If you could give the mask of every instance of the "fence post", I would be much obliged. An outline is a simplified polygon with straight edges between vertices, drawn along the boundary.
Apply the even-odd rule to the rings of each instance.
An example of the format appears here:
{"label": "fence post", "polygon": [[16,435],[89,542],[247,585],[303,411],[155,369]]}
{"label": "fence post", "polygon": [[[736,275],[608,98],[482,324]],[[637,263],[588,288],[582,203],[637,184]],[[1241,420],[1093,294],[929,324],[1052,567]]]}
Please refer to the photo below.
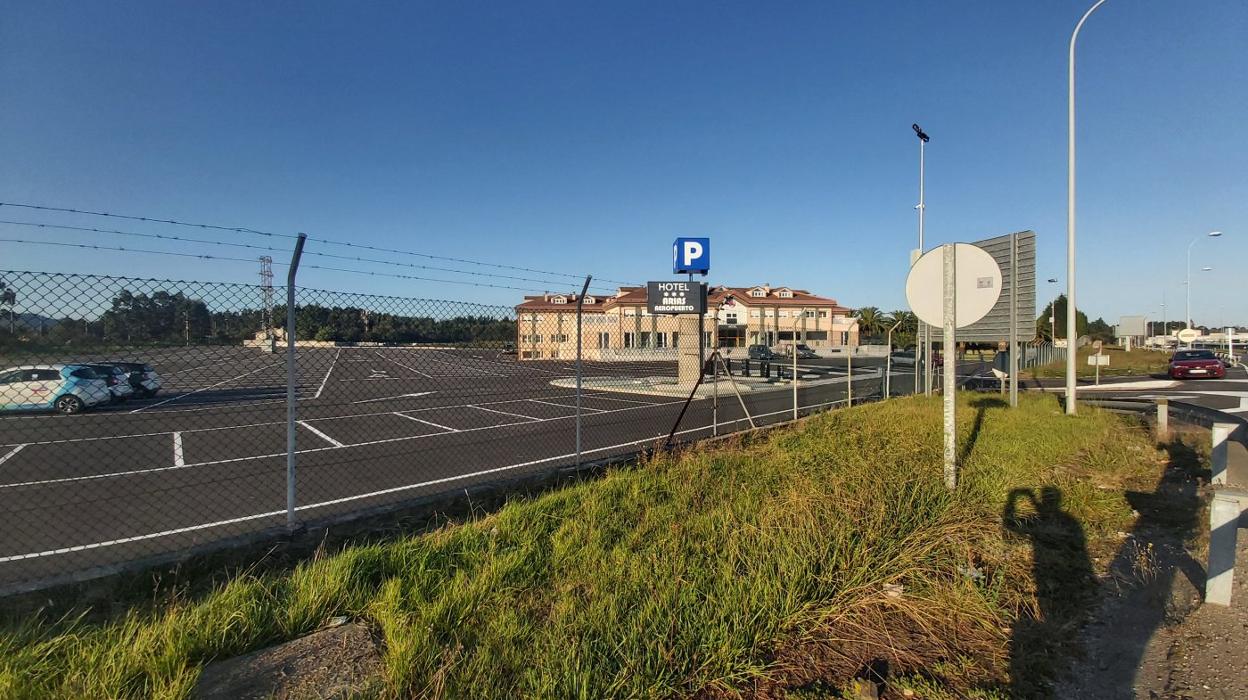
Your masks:
{"label": "fence post", "polygon": [[1231,602],[1236,554],[1236,544],[1238,523],[1241,512],[1240,494],[1219,490],[1214,495],[1210,509],[1210,536],[1207,569],[1208,574],[1205,589],[1205,602],[1229,607]]}
{"label": "fence post", "polygon": [[853,351],[852,347],[847,352],[847,405],[852,407],[853,391],[853,380],[852,363]]}
{"label": "fence post", "polygon": [[1215,485],[1225,485],[1227,481],[1227,468],[1229,447],[1228,443],[1231,433],[1238,425],[1231,423],[1214,423],[1211,432],[1212,445],[1211,454],[1211,483]]}
{"label": "fence post", "polygon": [[791,368],[792,374],[791,378],[793,391],[792,393],[793,401],[793,406],[792,415],[794,420],[798,420],[798,381],[797,358],[798,355],[796,337],[797,339],[797,330],[796,323],[794,323],[792,334],[793,340],[790,347],[792,356],[792,364]]}
{"label": "fence post", "polygon": [[306,239],[306,234],[299,233],[296,242],[287,276],[287,309],[286,338],[287,342],[286,363],[287,445],[287,527],[292,530],[297,528],[296,505],[296,396],[295,343],[296,334],[295,323],[295,279],[302,252]]}
{"label": "fence post", "polygon": [[577,300],[576,332],[577,336],[576,345],[576,415],[575,419],[576,427],[576,465],[579,469],[581,464],[582,446],[582,382],[583,378],[582,367],[582,335],[583,301],[593,275],[587,275],[580,294]]}
{"label": "fence post", "polygon": [[1157,408],[1156,427],[1158,439],[1165,440],[1169,439],[1169,412],[1168,408],[1169,400],[1166,398],[1160,398],[1156,400]]}

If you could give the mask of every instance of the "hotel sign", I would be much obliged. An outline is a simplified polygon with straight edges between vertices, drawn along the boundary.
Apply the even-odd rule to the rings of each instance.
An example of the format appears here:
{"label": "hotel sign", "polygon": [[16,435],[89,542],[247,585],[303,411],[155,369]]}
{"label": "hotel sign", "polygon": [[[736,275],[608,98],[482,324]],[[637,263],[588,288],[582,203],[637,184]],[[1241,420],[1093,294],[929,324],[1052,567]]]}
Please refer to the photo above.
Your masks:
{"label": "hotel sign", "polygon": [[705,312],[707,295],[705,284],[691,281],[650,281],[647,286],[647,304],[649,312],[653,314],[701,314]]}

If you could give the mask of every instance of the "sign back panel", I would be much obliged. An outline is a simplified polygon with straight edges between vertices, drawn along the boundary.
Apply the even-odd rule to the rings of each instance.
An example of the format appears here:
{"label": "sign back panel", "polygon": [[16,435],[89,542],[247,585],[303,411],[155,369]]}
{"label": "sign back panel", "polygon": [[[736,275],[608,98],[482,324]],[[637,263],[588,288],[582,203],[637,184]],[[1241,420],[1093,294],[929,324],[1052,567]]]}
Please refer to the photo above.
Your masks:
{"label": "sign back panel", "polygon": [[[1035,233],[1030,230],[972,242],[990,254],[1000,267],[1002,278],[1001,294],[997,302],[985,316],[975,323],[958,330],[956,338],[958,342],[986,342],[995,343],[1009,338],[1010,316],[1010,306],[1015,284],[1017,284],[1017,312],[1018,332],[1015,341],[1023,343],[1033,340],[1036,334],[1036,246]],[[1017,271],[1011,264],[1011,239],[1016,236]],[[934,342],[941,340],[942,330],[938,327],[931,327]]]}

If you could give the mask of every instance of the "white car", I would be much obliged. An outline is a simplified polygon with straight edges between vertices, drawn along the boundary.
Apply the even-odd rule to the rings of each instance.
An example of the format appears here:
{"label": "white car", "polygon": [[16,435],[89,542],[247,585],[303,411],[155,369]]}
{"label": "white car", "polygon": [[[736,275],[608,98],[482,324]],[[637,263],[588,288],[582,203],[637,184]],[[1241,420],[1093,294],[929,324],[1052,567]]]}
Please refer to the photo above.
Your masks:
{"label": "white car", "polygon": [[80,364],[49,364],[24,366],[0,370],[0,412],[34,410],[52,410],[64,414],[78,413],[87,408],[111,402],[112,396],[107,383],[97,372],[88,366]]}

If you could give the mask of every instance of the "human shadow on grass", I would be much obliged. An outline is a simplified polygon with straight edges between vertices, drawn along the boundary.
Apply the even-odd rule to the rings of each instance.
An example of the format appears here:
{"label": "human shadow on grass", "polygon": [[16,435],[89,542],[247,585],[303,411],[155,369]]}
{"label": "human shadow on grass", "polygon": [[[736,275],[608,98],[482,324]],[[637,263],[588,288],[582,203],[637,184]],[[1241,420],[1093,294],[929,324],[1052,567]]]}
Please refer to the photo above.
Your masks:
{"label": "human shadow on grass", "polygon": [[[1095,698],[1109,700],[1135,698],[1133,687],[1150,639],[1183,605],[1172,597],[1176,577],[1181,573],[1189,584],[1185,590],[1203,591],[1204,569],[1185,551],[1184,542],[1196,531],[1200,504],[1197,489],[1201,467],[1198,455],[1187,445],[1177,440],[1165,445],[1170,460],[1152,492],[1128,491],[1125,499],[1139,515],[1130,532],[1125,534],[1102,582],[1094,575],[1084,532],[1078,520],[1063,509],[1061,490],[1048,485],[1037,496],[1029,488],[1012,491],[1002,514],[1006,530],[1031,540],[1037,609],[1016,622],[1011,642],[1011,698]],[[1035,512],[1021,517],[1017,511],[1020,500],[1030,500]],[[1074,662],[1073,674],[1058,673],[1068,660]],[[1067,675],[1055,690],[1054,676]]]}
{"label": "human shadow on grass", "polygon": [[[1006,531],[1029,539],[1033,552],[1033,575],[1037,607],[1033,615],[1023,615],[1012,628],[1010,669],[1012,698],[1044,698],[1055,697],[1048,688],[1049,670],[1064,641],[1068,642],[1086,619],[1093,603],[1096,584],[1082,524],[1062,507],[1062,491],[1054,486],[1044,486],[1038,495],[1031,489],[1015,489],[1009,493],[1002,517]],[[1033,513],[1024,516],[1018,513],[1019,503],[1025,500],[1031,504]]]}

